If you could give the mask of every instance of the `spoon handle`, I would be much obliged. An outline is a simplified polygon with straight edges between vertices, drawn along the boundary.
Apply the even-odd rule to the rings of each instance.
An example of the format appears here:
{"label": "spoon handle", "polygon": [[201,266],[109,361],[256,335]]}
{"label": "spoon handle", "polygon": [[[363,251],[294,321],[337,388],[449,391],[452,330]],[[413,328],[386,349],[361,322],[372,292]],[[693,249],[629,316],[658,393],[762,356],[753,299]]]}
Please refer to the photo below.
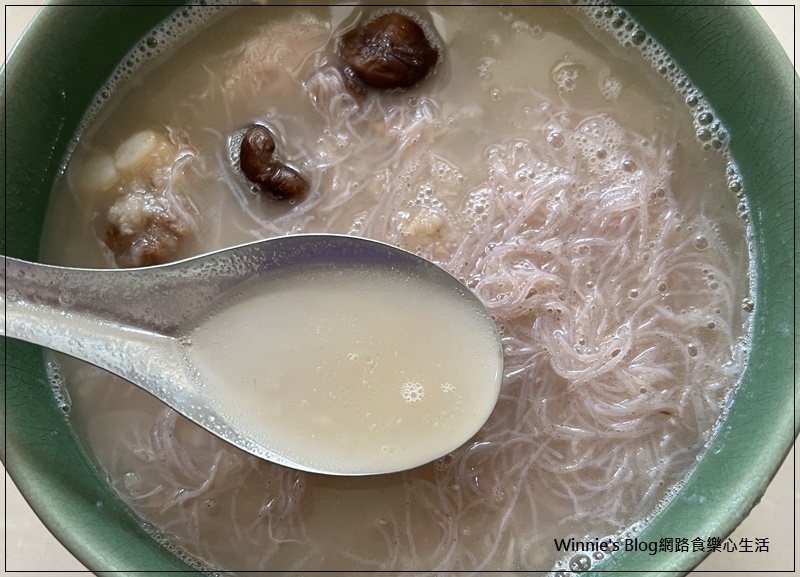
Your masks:
{"label": "spoon handle", "polygon": [[[3,299],[1,334],[61,352],[104,368],[157,394],[151,387],[160,388],[163,377],[184,369],[175,364],[178,347],[177,339],[162,330],[170,328],[153,316],[149,319],[141,311],[148,309],[146,295],[135,285],[140,273],[66,268],[32,263],[8,257],[1,257],[3,261],[2,273]],[[152,375],[161,375],[155,381]]]}

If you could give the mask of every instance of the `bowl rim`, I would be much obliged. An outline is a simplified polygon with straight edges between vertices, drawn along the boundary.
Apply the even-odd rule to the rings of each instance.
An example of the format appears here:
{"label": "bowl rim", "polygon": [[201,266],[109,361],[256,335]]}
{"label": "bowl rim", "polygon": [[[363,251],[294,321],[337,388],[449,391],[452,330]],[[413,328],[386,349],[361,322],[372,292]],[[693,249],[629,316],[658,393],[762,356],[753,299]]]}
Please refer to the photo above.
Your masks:
{"label": "bowl rim", "polygon": [[[41,466],[29,461],[24,452],[24,447],[17,447],[13,434],[10,438],[6,430],[6,442],[1,456],[17,486],[49,529],[61,541],[87,566],[100,573],[107,569],[100,564],[110,560],[104,554],[94,551],[92,546],[82,539],[84,535],[74,530],[63,518],[64,512],[51,508],[52,497],[45,498],[45,486],[49,492],[58,484],[59,478],[48,477],[45,483],[39,476],[42,472]],[[736,496],[723,514],[730,531],[747,515],[766,489],[791,447],[800,425],[797,416],[798,400],[796,394],[796,374],[785,388],[791,387],[794,401],[791,415],[783,414],[773,431],[779,440],[768,445],[759,457],[760,462],[768,462],[769,466],[748,477],[747,490]],[[42,13],[25,32],[25,38],[9,56],[7,64],[1,69],[4,80],[3,92],[6,97],[7,69],[11,71],[17,62],[32,58],[36,50],[36,37],[52,38],[61,22],[60,17]],[[666,565],[661,562],[649,570],[671,574],[688,571],[701,561],[704,555],[689,554],[672,556]],[[743,29],[762,32],[767,29],[756,12],[745,11],[748,6],[745,1],[724,2],[723,6],[743,12],[736,17],[742,20]],[[789,62],[773,37],[772,44],[765,42],[766,47],[763,54],[758,54],[763,66],[772,73]],[[637,6],[626,6],[636,18],[638,8],[643,10],[656,4],[661,6],[670,5],[679,15],[682,9],[699,9],[698,4],[681,2],[660,2],[645,0]],[[792,94],[791,104],[796,107],[800,101],[793,92],[796,75],[792,68],[792,74],[781,74],[775,82],[780,88],[774,92],[787,95]],[[68,483],[57,491],[58,501],[70,498],[72,485]],[[123,514],[124,510],[113,503],[113,497],[110,493],[103,498],[109,499],[107,507],[114,509],[115,514]],[[91,0],[83,0],[79,2],[51,2],[47,5],[64,7],[68,4],[91,4]],[[14,348],[12,344],[4,342],[4,351],[24,351],[24,347]],[[23,247],[21,257],[30,259],[31,247]],[[757,282],[761,291],[768,279],[761,275]],[[616,563],[600,565],[603,570],[612,570]],[[762,301],[757,298],[756,313],[761,314]],[[791,297],[797,297],[797,286],[792,286]],[[787,315],[783,307],[772,315]],[[123,566],[113,565],[114,570],[126,570]],[[176,570],[189,567],[177,563]],[[796,274],[797,266],[795,259],[792,274]],[[724,450],[724,442],[719,442],[715,444]],[[794,235],[798,229],[796,223],[791,231]],[[797,131],[793,127],[791,135],[796,138]],[[84,501],[81,514],[87,514]],[[757,260],[770,256],[758,254]],[[797,174],[791,184],[797,186]],[[757,370],[748,364],[748,372]],[[3,125],[4,140],[6,136],[6,124]],[[762,222],[760,231],[768,226]],[[758,237],[755,242],[767,242]],[[797,355],[797,345],[791,351]],[[779,277],[778,282],[785,282],[785,278]],[[156,4],[167,6],[167,1]],[[768,49],[774,45],[778,51]],[[81,495],[85,502],[89,496]],[[798,321],[795,312],[795,327]],[[10,81],[9,85],[12,89],[14,84]],[[783,377],[790,378],[787,372]],[[32,354],[30,350],[23,354]],[[119,562],[126,562],[123,557]],[[791,161],[795,159],[794,152]],[[77,513],[73,510],[67,513]]]}

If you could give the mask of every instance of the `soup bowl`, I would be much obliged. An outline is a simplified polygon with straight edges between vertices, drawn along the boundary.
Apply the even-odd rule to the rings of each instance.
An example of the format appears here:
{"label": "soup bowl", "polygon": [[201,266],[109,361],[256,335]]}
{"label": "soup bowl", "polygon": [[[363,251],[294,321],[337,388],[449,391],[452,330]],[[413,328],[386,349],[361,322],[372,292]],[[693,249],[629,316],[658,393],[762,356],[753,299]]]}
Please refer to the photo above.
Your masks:
{"label": "soup bowl", "polygon": [[[737,161],[749,204],[755,276],[752,342],[747,365],[725,421],[687,481],[636,537],[643,542],[659,541],[661,537],[727,536],[744,519],[763,494],[792,445],[797,429],[793,334],[795,224],[792,213],[795,185],[794,70],[754,8],[740,2],[718,7],[664,0],[628,2],[628,11],[667,50],[717,112],[730,133],[730,150]],[[36,261],[48,198],[64,156],[90,102],[122,58],[136,42],[175,9],[174,3],[146,1],[99,6],[88,1],[54,2],[41,11],[10,56],[3,71],[5,199],[3,254]],[[79,446],[53,396],[40,348],[9,339],[4,341],[4,462],[7,470],[44,524],[91,571],[102,572],[186,571],[192,567],[151,538],[108,487]],[[589,567],[578,564],[575,570],[689,572],[707,553],[690,549],[657,556],[622,550]]]}

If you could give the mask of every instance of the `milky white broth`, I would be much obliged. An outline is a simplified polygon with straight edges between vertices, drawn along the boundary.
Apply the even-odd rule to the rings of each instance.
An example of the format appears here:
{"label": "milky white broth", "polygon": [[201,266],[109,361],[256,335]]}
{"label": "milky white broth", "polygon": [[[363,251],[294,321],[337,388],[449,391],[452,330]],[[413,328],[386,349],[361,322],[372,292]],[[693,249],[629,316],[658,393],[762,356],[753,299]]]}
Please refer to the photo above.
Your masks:
{"label": "milky white broth", "polygon": [[353,474],[403,470],[429,462],[458,447],[478,430],[495,407],[503,359],[492,319],[453,289],[386,267],[342,265],[338,268],[305,267],[246,289],[222,305],[183,338],[191,366],[198,368],[201,395],[238,430],[285,458],[311,469]]}
{"label": "milky white broth", "polygon": [[[610,9],[453,7],[408,8],[438,40],[442,58],[431,76],[409,90],[352,96],[345,85],[334,50],[336,36],[372,15],[373,8],[315,8],[249,7],[218,12],[209,23],[144,63],[129,80],[124,66],[84,128],[53,194],[41,247],[44,260],[66,265],[115,266],[103,239],[110,220],[133,227],[137,220],[120,209],[147,205],[136,194],[172,209],[184,239],[176,258],[281,234],[322,231],[370,236],[418,252],[456,275],[481,298],[502,330],[505,372],[499,402],[487,423],[468,443],[436,462],[407,472],[370,478],[340,478],[306,474],[249,457],[200,430],[140,391],[96,369],[59,356],[50,357],[53,379],[78,437],[114,489],[158,540],[196,564],[232,570],[283,569],[402,570],[552,569],[562,563],[553,538],[593,539],[636,529],[689,473],[710,438],[744,366],[746,329],[742,303],[749,291],[747,229],[737,210],[735,169],[725,154],[725,133],[683,76],[629,18]],[[311,184],[307,198],[294,204],[276,202],[252,192],[237,170],[236,156],[243,128],[256,121],[275,131],[281,160],[297,168]],[[131,54],[160,51],[182,17],[178,15]],[[125,142],[153,145],[144,165]]]}

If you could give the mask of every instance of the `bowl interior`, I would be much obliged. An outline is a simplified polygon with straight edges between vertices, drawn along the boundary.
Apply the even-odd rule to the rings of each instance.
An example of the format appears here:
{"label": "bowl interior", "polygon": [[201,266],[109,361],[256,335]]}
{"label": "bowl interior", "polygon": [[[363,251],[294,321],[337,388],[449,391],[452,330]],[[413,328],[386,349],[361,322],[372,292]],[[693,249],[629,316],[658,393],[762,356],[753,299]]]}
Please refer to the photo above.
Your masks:
{"label": "bowl interior", "polygon": [[[627,9],[670,53],[719,114],[730,133],[730,147],[739,166],[749,204],[756,263],[756,298],[752,346],[748,366],[725,424],[686,485],[639,535],[640,540],[658,540],[661,536],[726,537],[758,501],[793,443],[796,420],[793,362],[793,266],[795,225],[791,209],[795,185],[794,70],[754,8],[747,5],[707,6],[661,1],[657,7],[634,1]],[[4,254],[35,261],[50,188],[70,141],[90,101],[129,48],[175,8],[173,4],[79,6],[86,2],[46,6],[10,57],[4,70],[4,158],[6,193],[3,244]],[[152,540],[115,498],[84,456],[52,397],[40,348],[16,341],[3,340],[6,379],[4,385],[6,443],[4,461],[10,474],[46,525],[86,566],[95,571],[183,571],[191,568]],[[593,568],[620,571],[688,571],[703,559],[702,551],[653,555],[623,552],[610,556]]]}

